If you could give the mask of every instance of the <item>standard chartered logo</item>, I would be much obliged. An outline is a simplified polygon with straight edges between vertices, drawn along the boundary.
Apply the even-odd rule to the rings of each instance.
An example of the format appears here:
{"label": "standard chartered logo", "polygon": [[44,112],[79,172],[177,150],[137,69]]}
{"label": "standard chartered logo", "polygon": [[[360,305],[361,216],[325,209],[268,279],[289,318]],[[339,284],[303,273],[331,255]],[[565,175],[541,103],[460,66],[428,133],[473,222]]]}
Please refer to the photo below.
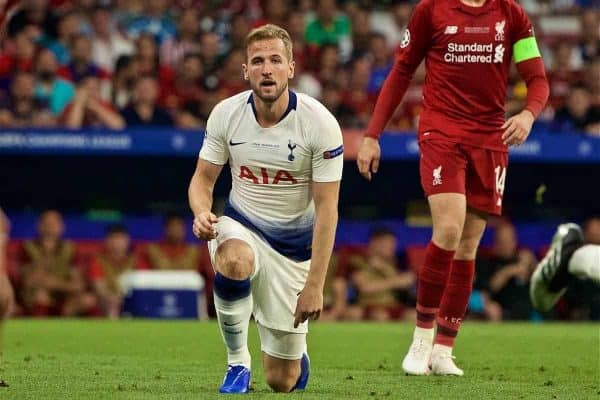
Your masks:
{"label": "standard chartered logo", "polygon": [[485,64],[498,63],[502,63],[504,59],[504,55],[505,49],[502,43],[495,46],[493,43],[486,44],[476,43],[468,44],[452,43],[448,43],[447,51],[444,55],[444,61],[448,63],[481,63]]}
{"label": "standard chartered logo", "polygon": [[495,47],[494,59],[494,63],[500,63],[503,61],[505,48],[504,47],[502,44],[500,44]]}

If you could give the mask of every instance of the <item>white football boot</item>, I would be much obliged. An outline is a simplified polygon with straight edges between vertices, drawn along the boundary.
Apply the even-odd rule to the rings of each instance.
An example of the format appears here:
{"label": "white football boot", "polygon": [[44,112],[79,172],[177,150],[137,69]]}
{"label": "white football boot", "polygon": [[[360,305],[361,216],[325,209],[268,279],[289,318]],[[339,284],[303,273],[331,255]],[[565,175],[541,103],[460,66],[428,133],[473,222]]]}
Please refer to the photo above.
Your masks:
{"label": "white football boot", "polygon": [[433,347],[433,329],[427,330],[416,328],[414,334],[412,343],[402,363],[402,368],[407,375],[427,375],[430,373],[429,362]]}
{"label": "white football boot", "polygon": [[457,367],[454,361],[455,357],[452,354],[452,348],[442,345],[436,344],[433,348],[431,355],[431,370],[434,375],[451,376],[463,376],[464,374],[463,370]]}

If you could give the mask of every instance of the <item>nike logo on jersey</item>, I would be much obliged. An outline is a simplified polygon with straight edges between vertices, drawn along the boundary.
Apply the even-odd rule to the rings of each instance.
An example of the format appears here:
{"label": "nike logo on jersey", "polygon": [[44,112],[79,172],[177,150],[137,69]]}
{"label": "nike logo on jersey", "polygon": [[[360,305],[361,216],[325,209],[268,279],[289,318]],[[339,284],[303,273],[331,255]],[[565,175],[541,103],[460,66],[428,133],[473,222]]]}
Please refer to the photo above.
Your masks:
{"label": "nike logo on jersey", "polygon": [[245,142],[233,142],[232,139],[230,139],[229,144],[231,146],[235,146],[247,143]]}

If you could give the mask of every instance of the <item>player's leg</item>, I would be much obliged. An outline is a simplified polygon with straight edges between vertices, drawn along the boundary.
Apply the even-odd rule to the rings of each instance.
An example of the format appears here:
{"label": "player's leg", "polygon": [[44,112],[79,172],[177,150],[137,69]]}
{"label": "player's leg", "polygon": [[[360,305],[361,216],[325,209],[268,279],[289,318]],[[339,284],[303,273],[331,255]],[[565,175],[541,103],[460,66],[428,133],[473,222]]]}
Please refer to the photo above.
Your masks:
{"label": "player's leg", "polygon": [[310,365],[306,349],[306,334],[281,331],[268,328],[258,324],[259,333],[263,355],[263,359],[264,371],[267,384],[276,392],[288,393],[294,390],[303,390],[307,384]]}
{"label": "player's leg", "polygon": [[[594,264],[594,251],[586,251],[579,253],[577,258],[573,258],[577,252],[587,246],[582,247],[584,240],[582,230],[577,224],[570,223],[560,225],[554,235],[549,250],[536,268],[530,282],[530,295],[533,307],[540,311],[549,311],[556,303],[564,293],[572,276],[570,263],[574,260],[572,269],[576,272],[581,272],[581,267],[585,259],[589,260],[590,264]],[[600,263],[600,258],[595,258],[595,264]]]}
{"label": "player's leg", "polygon": [[248,243],[239,239],[230,239],[219,243],[215,251],[213,264],[216,272],[214,284],[214,302],[220,330],[227,349],[228,369],[219,392],[226,393],[245,393],[249,390],[250,378],[251,359],[247,344],[248,327],[253,305],[252,302],[250,278],[254,270],[255,260],[254,252]]}
{"label": "player's leg", "polygon": [[417,291],[417,304],[416,308],[417,316],[416,326],[413,336],[413,341],[402,364],[403,369],[407,374],[418,375],[428,374],[430,357],[433,346],[434,332],[434,325],[451,268],[453,258],[461,237],[466,213],[466,200],[464,195],[456,193],[444,193],[430,196],[428,197],[433,223],[433,234],[432,239],[427,248],[424,264],[419,272]]}
{"label": "player's leg", "polygon": [[417,319],[412,343],[402,363],[403,370],[408,374],[421,375],[429,373],[429,363],[434,337],[434,325],[455,252],[461,238],[466,212],[465,182],[466,160],[455,144],[431,140],[420,143],[421,156],[420,167],[421,184],[429,202],[433,228],[432,239],[427,247],[424,263],[419,272],[417,287]]}
{"label": "player's leg", "polygon": [[439,314],[437,318],[437,333],[431,357],[432,373],[443,375],[463,375],[463,371],[454,364],[452,357],[452,349],[466,311],[471,293],[474,274],[476,253],[486,225],[487,213],[468,208],[465,223],[460,241],[456,251],[448,281],[441,301]]}

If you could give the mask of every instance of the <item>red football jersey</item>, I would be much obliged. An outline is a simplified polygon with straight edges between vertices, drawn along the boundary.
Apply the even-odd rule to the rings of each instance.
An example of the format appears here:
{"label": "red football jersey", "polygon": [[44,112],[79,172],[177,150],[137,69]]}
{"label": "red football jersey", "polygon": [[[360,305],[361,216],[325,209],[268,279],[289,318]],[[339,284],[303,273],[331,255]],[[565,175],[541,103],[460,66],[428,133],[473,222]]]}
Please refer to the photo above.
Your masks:
{"label": "red football jersey", "polygon": [[423,110],[420,116],[419,129],[419,140],[442,136],[450,141],[459,142],[490,149],[507,151],[501,140],[505,113],[504,106],[507,89],[509,68],[513,57],[513,45],[522,39],[533,37],[532,23],[520,6],[513,0],[487,0],[482,7],[467,6],[459,0],[422,0],[416,7],[397,52],[396,67],[392,73],[404,72],[410,76],[425,57],[426,63],[426,75],[423,91]]}

